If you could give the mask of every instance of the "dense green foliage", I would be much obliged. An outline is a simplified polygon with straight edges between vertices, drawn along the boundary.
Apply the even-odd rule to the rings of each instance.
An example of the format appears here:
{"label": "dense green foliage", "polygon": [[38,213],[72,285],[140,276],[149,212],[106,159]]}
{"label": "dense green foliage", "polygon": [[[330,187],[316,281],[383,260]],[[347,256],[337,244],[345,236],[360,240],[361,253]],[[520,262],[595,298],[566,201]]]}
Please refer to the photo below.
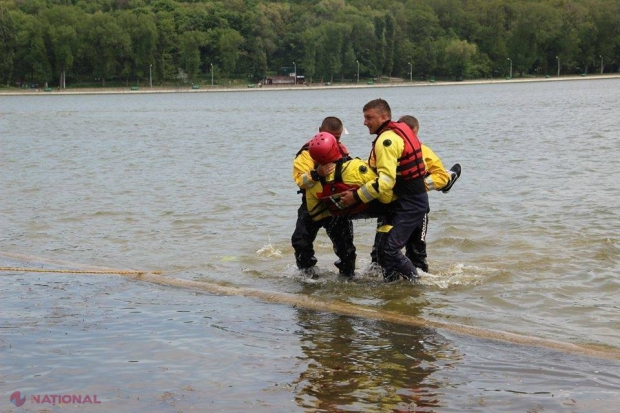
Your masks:
{"label": "dense green foliage", "polygon": [[620,0],[349,0],[225,0],[0,0],[0,81],[6,85],[47,82],[51,85],[77,84],[83,82],[123,82],[127,84],[152,80],[154,84],[211,79],[240,79],[250,82],[261,80],[269,73],[288,74],[295,70],[309,82],[355,81],[358,75],[362,79],[389,76],[418,79],[433,76],[452,79],[508,76],[511,67],[514,76],[565,74],[617,72],[620,60]]}

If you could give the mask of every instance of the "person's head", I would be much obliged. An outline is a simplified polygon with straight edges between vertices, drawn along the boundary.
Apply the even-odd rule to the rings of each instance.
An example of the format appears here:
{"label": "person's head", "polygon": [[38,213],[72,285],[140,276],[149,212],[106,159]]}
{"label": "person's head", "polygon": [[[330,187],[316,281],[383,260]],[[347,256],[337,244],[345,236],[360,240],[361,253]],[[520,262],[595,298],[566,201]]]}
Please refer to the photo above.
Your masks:
{"label": "person's head", "polygon": [[414,133],[417,134],[419,130],[419,123],[417,119],[413,116],[407,115],[401,117],[398,121],[404,123],[409,126]]}
{"label": "person's head", "polygon": [[308,148],[310,155],[315,162],[319,164],[327,164],[338,160],[343,157],[337,140],[332,134],[325,132],[320,132],[313,137],[313,138],[310,142]]}
{"label": "person's head", "polygon": [[364,120],[364,124],[369,130],[370,134],[375,134],[383,124],[390,120],[391,120],[391,109],[388,103],[382,99],[376,99],[367,103],[363,108]]}
{"label": "person's head", "polygon": [[319,128],[319,132],[326,132],[332,135],[339,141],[342,134],[347,134],[342,122],[339,118],[331,116],[325,118]]}

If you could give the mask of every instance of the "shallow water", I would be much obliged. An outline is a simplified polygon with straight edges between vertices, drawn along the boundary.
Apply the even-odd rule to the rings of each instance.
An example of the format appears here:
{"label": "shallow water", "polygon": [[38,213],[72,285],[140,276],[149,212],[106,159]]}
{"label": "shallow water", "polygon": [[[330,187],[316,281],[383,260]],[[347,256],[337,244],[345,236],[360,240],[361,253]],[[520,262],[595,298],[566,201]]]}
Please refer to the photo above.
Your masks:
{"label": "shallow water", "polygon": [[[2,199],[0,206],[0,266],[67,269],[82,266],[164,271],[164,276],[348,302],[382,311],[574,344],[594,344],[620,349],[617,277],[620,267],[618,200],[620,191],[615,181],[615,162],[620,152],[619,79],[577,81],[417,87],[147,95],[0,97]],[[78,410],[89,411],[270,411],[524,411],[606,412],[618,401],[618,361],[459,335],[451,331],[412,327],[236,297],[154,285],[107,275],[76,275],[5,271],[0,274],[1,321],[0,330],[0,411]],[[440,156],[447,167],[459,161],[464,173],[450,194],[431,193],[429,249],[431,271],[419,285],[383,285],[368,267],[374,222],[356,220],[359,278],[350,284],[335,277],[330,241],[321,233],[316,245],[323,276],[313,283],[296,273],[290,241],[299,200],[291,179],[291,157],[313,135],[324,116],[339,115],[351,133],[343,139],[352,154],[366,158],[372,138],[362,125],[361,106],[377,96],[390,101],[395,117],[413,113],[421,122],[420,138]],[[11,405],[9,395],[18,390],[25,394],[98,394],[100,405]]]}

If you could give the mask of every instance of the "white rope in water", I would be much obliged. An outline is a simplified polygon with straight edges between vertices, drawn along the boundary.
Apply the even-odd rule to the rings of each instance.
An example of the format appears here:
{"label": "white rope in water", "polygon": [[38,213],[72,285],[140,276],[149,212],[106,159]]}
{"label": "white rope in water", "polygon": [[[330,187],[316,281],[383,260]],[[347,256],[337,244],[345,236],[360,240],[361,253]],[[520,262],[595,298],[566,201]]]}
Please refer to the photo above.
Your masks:
{"label": "white rope in water", "polygon": [[[0,272],[23,272],[81,274],[102,274],[119,275],[134,279],[159,285],[190,289],[196,289],[219,295],[254,297],[270,303],[285,304],[317,311],[329,312],[354,317],[380,320],[413,327],[438,329],[482,339],[501,341],[521,345],[545,348],[568,353],[585,355],[607,359],[620,360],[620,349],[607,347],[600,345],[579,345],[501,331],[468,326],[452,323],[426,320],[422,318],[363,306],[334,300],[316,299],[308,296],[286,293],[260,290],[246,287],[226,286],[212,282],[186,280],[164,276],[161,271],[118,270],[109,268],[101,269],[88,269],[72,270],[36,268],[6,267],[0,267]],[[17,254],[0,253],[0,256],[17,258]],[[83,265],[74,263],[74,267],[84,267]],[[39,262],[50,262],[43,259],[38,259]],[[31,262],[32,257],[28,257]]]}
{"label": "white rope in water", "polygon": [[[0,267],[0,272],[28,272],[51,273],[79,274],[107,274],[130,275],[138,275],[146,273],[146,271],[126,270],[74,270],[56,269],[34,268],[10,267]],[[153,274],[162,274],[158,271],[154,271]]]}

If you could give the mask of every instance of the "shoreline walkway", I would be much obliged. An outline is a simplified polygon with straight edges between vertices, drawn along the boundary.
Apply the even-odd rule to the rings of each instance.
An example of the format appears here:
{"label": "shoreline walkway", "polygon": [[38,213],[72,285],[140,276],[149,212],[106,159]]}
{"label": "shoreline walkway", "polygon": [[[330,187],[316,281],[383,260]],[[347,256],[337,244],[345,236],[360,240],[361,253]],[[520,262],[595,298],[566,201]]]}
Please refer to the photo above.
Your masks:
{"label": "shoreline walkway", "polygon": [[366,84],[339,84],[325,85],[321,84],[313,85],[285,86],[241,87],[230,87],[208,86],[204,88],[156,87],[147,87],[140,89],[135,87],[102,89],[96,88],[70,89],[60,90],[56,88],[19,90],[0,90],[0,96],[30,96],[53,95],[78,95],[101,94],[141,94],[164,93],[204,93],[227,92],[263,92],[289,90],[296,91],[331,89],[383,88],[400,87],[431,87],[460,85],[464,86],[486,84],[497,84],[531,82],[542,82],[588,80],[597,80],[616,79],[620,78],[620,74],[610,74],[608,75],[574,76],[501,79],[484,79],[476,80],[431,82],[427,81],[409,82],[399,82]]}

